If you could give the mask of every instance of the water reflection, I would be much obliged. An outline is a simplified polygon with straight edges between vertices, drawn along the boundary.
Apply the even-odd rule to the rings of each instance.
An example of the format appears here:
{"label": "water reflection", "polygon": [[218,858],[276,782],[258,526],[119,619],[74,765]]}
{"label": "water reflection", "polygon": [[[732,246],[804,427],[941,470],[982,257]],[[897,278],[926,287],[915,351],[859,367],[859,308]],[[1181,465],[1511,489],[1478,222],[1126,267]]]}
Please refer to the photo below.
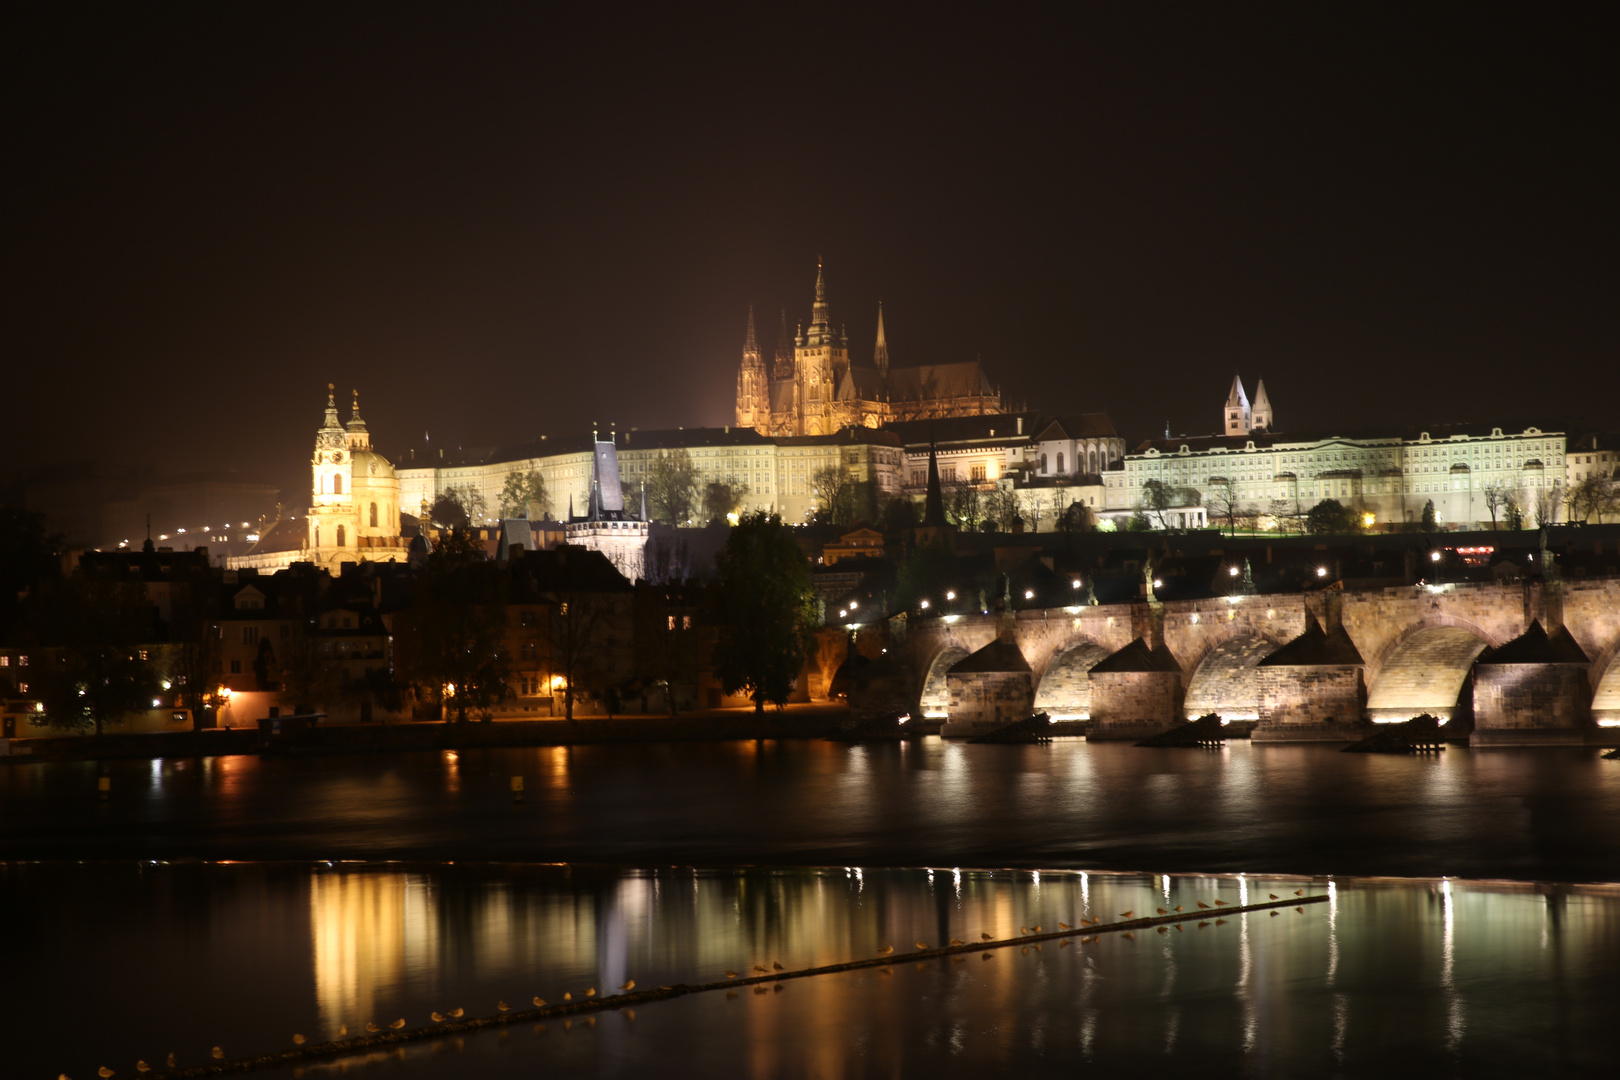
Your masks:
{"label": "water reflection", "polygon": [[[631,1061],[658,1062],[663,1073],[767,1076],[940,1071],[957,1074],[1092,1063],[1121,1070],[1153,1059],[1173,1068],[1289,1074],[1366,1070],[1397,1055],[1409,1067],[1591,1067],[1602,1059],[1613,971],[1620,968],[1620,889],[1437,881],[1312,881],[1277,878],[964,870],[619,870],[524,866],[11,866],[0,872],[0,920],[18,933],[8,951],[5,1015],[29,1037],[17,1075],[92,1075],[101,1063],[122,1070],[172,1051],[195,1065],[214,1043],[244,1055],[285,1047],[294,1031],[314,1035],[463,1006],[471,1016],[493,1014],[496,1002],[610,991],[632,977],[643,987],[713,979],[779,963],[789,970],[872,956],[882,947],[1019,935],[1020,928],[1214,901],[1328,893],[1330,903],[1220,918],[1215,906],[1179,930],[1035,944],[983,954],[784,982],[776,988],[652,1003],[586,1024],[488,1033],[378,1057],[386,1076],[531,1075],[538,1062],[584,1074],[617,1075]],[[92,1028],[60,1006],[90,980],[120,1005]]]}

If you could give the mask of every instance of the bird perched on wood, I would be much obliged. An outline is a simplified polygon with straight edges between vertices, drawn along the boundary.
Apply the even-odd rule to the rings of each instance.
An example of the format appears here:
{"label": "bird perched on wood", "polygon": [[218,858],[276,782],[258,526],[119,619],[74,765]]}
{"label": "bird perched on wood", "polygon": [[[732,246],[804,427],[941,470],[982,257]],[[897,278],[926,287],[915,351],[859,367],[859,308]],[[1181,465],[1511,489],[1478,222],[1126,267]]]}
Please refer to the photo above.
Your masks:
{"label": "bird perched on wood", "polygon": [[1061,931],[1066,931],[1070,929],[1070,925],[1060,921],[1058,924]]}
{"label": "bird perched on wood", "polygon": [[295,1045],[303,1045],[306,1040],[304,1035],[295,1033],[292,1039]]}
{"label": "bird perched on wood", "polygon": [[[1089,920],[1090,925],[1094,926],[1100,924],[1100,917],[1091,917]],[[1083,924],[1088,920],[1082,919]]]}
{"label": "bird perched on wood", "polygon": [[1216,900],[1214,904],[1218,907],[1229,906],[1228,902],[1220,900]]}
{"label": "bird perched on wood", "polygon": [[1033,928],[1033,933],[1039,933],[1043,932],[1043,926],[1038,925]]}
{"label": "bird perched on wood", "polygon": [[1202,901],[1197,902],[1197,906],[1201,909],[1206,909],[1210,906]]}
{"label": "bird perched on wood", "polygon": [[724,973],[728,979],[734,979],[738,977],[738,973],[728,970]]}
{"label": "bird perched on wood", "polygon": [[367,1033],[376,1033],[380,1031],[380,1027],[373,1022],[367,1022],[366,1026]]}
{"label": "bird perched on wood", "polygon": [[928,945],[920,940],[914,941],[915,947],[920,951],[924,951],[928,949]]}
{"label": "bird perched on wood", "polygon": [[949,939],[950,943],[950,946],[955,947],[963,946],[963,942],[959,939],[953,937]]}
{"label": "bird perched on wood", "polygon": [[460,1018],[464,1016],[464,1009],[461,1007],[457,1007],[449,1011],[448,1015],[453,1018]]}
{"label": "bird perched on wood", "polygon": [[1169,914],[1168,909],[1159,906],[1156,910],[1157,914],[1162,916]]}
{"label": "bird perched on wood", "polygon": [[891,945],[884,945],[879,948],[878,955],[889,955],[894,951],[894,947]]}
{"label": "bird perched on wood", "polygon": [[389,1024],[390,1027],[396,1030],[402,1029],[406,1026],[406,1022],[404,1018],[399,1018]]}
{"label": "bird perched on wood", "polygon": [[595,997],[596,991],[594,987],[587,989],[585,993],[585,997]]}
{"label": "bird perched on wood", "polygon": [[1274,901],[1280,898],[1275,894],[1269,894],[1270,899]]}
{"label": "bird perched on wood", "polygon": [[443,1023],[446,1018],[444,1015],[435,1011],[430,1013],[430,1019],[436,1023]]}
{"label": "bird perched on wood", "polygon": [[1021,926],[1019,931],[1021,935],[1026,935],[1030,933],[1029,927],[1025,926]]}
{"label": "bird perched on wood", "polygon": [[216,1046],[211,1049],[211,1056],[217,1060],[222,1060],[225,1056],[224,1052],[221,1047]]}
{"label": "bird perched on wood", "polygon": [[564,1001],[572,1001],[572,996],[570,991],[565,991],[563,998]]}
{"label": "bird perched on wood", "polygon": [[752,970],[758,974],[767,974],[769,973],[767,969],[758,965],[754,965]]}
{"label": "bird perched on wood", "polygon": [[772,967],[776,971],[780,971],[785,970],[784,966],[778,961],[773,961]]}
{"label": "bird perched on wood", "polygon": [[622,991],[629,991],[634,989],[635,985],[635,981],[632,977],[618,988]]}
{"label": "bird perched on wood", "polygon": [[981,940],[987,941],[992,940],[992,935],[987,932],[981,932]]}
{"label": "bird perched on wood", "polygon": [[540,1008],[544,1008],[546,1005],[546,1000],[538,996],[534,996],[532,1000],[535,1007]]}
{"label": "bird perched on wood", "polygon": [[1295,891],[1295,896],[1299,897],[1304,895],[1304,890],[1300,889]]}
{"label": "bird perched on wood", "polygon": [[1183,911],[1183,906],[1177,905],[1173,910],[1179,913]]}
{"label": "bird perched on wood", "polygon": [[497,1003],[497,1008],[499,1012],[510,1011],[511,1006],[502,1000]]}
{"label": "bird perched on wood", "polygon": [[1134,915],[1134,909],[1126,911],[1128,912],[1121,913],[1120,917],[1125,918],[1132,918]]}

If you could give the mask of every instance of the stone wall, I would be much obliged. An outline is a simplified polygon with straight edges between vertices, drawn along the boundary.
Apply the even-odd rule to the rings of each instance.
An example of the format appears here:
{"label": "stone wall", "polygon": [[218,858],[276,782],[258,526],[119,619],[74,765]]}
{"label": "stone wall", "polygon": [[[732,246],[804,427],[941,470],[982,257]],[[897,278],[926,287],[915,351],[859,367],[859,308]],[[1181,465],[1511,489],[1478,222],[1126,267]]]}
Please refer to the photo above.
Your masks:
{"label": "stone wall", "polygon": [[1259,721],[1250,737],[1257,742],[1351,741],[1362,738],[1370,726],[1364,719],[1367,698],[1362,667],[1353,665],[1294,665],[1257,668],[1260,694]]}
{"label": "stone wall", "polygon": [[1469,743],[1474,746],[1550,745],[1582,745],[1593,732],[1586,664],[1543,664],[1478,664],[1474,670],[1475,729]]}
{"label": "stone wall", "polygon": [[941,730],[941,735],[970,737],[989,733],[1004,725],[1027,718],[1032,712],[1034,692],[1031,673],[1024,671],[1011,672],[994,672],[952,673],[947,676],[950,700],[948,721]]}
{"label": "stone wall", "polygon": [[1184,698],[1181,673],[1173,671],[1128,671],[1091,674],[1091,718],[1087,736],[1089,740],[1138,739],[1162,732],[1182,720]]}

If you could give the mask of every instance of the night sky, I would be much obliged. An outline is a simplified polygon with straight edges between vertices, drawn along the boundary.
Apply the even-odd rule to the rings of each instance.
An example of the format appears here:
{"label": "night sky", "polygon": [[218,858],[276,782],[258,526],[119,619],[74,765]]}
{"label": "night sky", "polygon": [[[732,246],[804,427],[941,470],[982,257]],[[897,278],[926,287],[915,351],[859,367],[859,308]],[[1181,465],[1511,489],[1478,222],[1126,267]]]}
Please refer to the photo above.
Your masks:
{"label": "night sky", "polygon": [[230,468],[302,485],[327,381],[356,388],[379,446],[493,444],[582,431],[591,420],[646,427],[729,424],[747,306],[755,304],[768,357],[781,307],[806,320],[818,254],[854,356],[867,360],[880,298],[895,364],[981,359],[1011,402],[1051,412],[1106,409],[1131,444],[1164,431],[1211,432],[1233,373],[1265,378],[1282,430],[1315,431],[1441,421],[1618,427],[1613,35],[1600,7],[1457,7],[1416,21],[1407,6],[1117,5],[1065,14],[928,6],[849,19],[820,4],[646,13],[624,5],[520,5],[50,5],[7,27],[5,469],[26,471],[62,455],[182,473]]}

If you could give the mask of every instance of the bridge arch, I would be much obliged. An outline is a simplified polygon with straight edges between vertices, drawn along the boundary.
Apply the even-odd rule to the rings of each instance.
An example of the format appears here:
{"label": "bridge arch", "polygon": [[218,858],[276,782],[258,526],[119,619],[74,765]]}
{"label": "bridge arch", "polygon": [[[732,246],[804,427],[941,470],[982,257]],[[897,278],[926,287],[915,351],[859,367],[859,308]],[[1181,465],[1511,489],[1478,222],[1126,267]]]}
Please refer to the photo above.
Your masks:
{"label": "bridge arch", "polygon": [[1114,651],[1096,642],[1084,639],[1067,646],[1050,658],[1036,692],[1033,705],[1036,711],[1045,712],[1054,719],[1089,719],[1091,697],[1089,675],[1090,669]]}
{"label": "bridge arch", "polygon": [[924,716],[938,718],[947,716],[950,700],[946,674],[952,666],[969,655],[968,651],[958,646],[950,646],[941,650],[930,664],[924,680],[919,700],[919,706]]}
{"label": "bridge arch", "polygon": [[1207,648],[1192,669],[1185,698],[1185,715],[1190,719],[1216,712],[1225,720],[1258,720],[1261,696],[1257,664],[1281,646],[1260,633],[1239,631],[1228,635]]}
{"label": "bridge arch", "polygon": [[1367,713],[1373,721],[1402,721],[1424,712],[1448,721],[1455,713],[1471,710],[1471,671],[1477,656],[1493,643],[1478,627],[1459,619],[1436,620],[1407,631],[1384,651],[1368,692]]}
{"label": "bridge arch", "polygon": [[1620,726],[1620,640],[1607,649],[1592,665],[1593,695],[1591,710],[1593,720],[1603,727]]}

